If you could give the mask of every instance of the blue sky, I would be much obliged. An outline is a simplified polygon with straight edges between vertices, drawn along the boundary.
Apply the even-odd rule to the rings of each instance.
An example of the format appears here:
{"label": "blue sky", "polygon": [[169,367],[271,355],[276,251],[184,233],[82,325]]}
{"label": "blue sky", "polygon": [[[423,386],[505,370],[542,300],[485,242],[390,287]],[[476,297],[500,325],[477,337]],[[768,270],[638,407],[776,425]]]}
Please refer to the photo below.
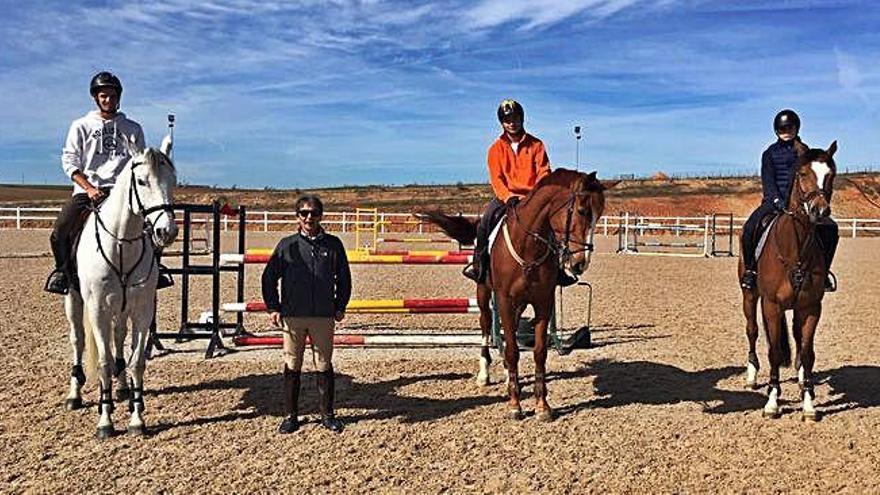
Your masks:
{"label": "blue sky", "polygon": [[59,164],[60,149],[70,121],[94,107],[86,89],[92,73],[106,68],[120,75],[124,85],[123,111],[143,125],[149,143],[159,145],[169,110],[177,115],[175,156],[182,182],[245,187],[307,187],[332,185],[485,182],[485,152],[500,130],[493,114],[500,99],[513,97],[525,105],[527,130],[545,140],[554,166],[573,166],[575,161],[574,125],[585,126],[580,151],[582,168],[598,169],[600,176],[655,173],[704,174],[757,171],[760,152],[772,140],[771,119],[778,109],[792,107],[802,115],[804,141],[822,147],[839,139],[839,167],[880,167],[880,63],[880,5],[872,1],[538,0],[524,3],[511,0],[389,1],[153,0],[149,2],[44,0],[29,2],[0,0],[0,183],[66,183]]}

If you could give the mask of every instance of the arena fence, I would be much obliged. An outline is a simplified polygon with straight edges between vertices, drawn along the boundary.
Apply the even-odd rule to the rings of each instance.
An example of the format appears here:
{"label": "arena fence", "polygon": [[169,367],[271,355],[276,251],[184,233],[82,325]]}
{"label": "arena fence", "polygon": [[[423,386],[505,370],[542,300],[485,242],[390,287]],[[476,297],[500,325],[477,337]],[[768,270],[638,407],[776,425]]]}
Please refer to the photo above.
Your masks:
{"label": "arena fence", "polygon": [[[439,239],[441,243],[448,241],[436,235],[439,231],[433,226],[421,222],[408,213],[377,212],[378,234],[382,235],[382,242],[397,242],[401,239],[411,239],[415,242],[425,242]],[[60,208],[49,208],[8,206],[0,208],[0,230],[18,230],[51,229]],[[263,211],[247,211],[245,219],[248,231],[291,231],[298,225],[295,211]],[[841,229],[841,235],[852,237],[880,236],[880,218],[835,218]],[[331,212],[326,212],[322,223],[328,231],[336,233],[355,233],[359,221],[355,212]],[[596,234],[607,235],[617,235],[617,227],[626,214],[602,216]],[[668,216],[641,216],[647,222],[661,222],[684,225],[696,218],[702,217],[666,215]],[[221,231],[235,231],[238,226],[237,216],[223,216],[219,224]],[[734,231],[740,231],[746,217],[733,217]],[[199,218],[194,216],[191,221],[195,224],[213,223],[207,217]],[[673,235],[689,235],[682,231]],[[391,237],[384,234],[395,234]],[[396,234],[408,234],[402,236]]]}

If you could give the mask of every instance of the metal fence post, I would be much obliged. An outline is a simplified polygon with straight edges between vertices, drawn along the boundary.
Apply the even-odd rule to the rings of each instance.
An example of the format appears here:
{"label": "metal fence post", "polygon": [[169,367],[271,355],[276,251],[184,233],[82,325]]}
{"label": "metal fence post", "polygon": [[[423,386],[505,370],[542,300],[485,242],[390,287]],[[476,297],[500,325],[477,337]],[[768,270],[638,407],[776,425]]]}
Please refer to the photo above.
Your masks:
{"label": "metal fence post", "polygon": [[264,211],[263,214],[264,232],[268,232],[268,211]]}
{"label": "metal fence post", "polygon": [[854,218],[852,221],[852,238],[856,238],[857,236],[857,219]]}
{"label": "metal fence post", "polygon": [[16,228],[17,230],[21,230],[21,207],[16,207]]}

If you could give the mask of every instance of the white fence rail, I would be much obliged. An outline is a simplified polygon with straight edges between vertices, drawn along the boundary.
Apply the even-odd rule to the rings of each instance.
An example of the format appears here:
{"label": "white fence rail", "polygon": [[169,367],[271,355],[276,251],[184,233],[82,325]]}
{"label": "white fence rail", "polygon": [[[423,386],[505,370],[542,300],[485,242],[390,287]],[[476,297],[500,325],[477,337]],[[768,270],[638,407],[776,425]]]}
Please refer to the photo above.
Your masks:
{"label": "white fence rail", "polygon": [[[0,230],[19,230],[50,229],[60,208],[14,207],[0,207]],[[641,224],[636,226],[642,235],[652,230],[652,226],[658,227],[662,226],[668,231],[670,226],[679,226],[674,230],[674,235],[678,236],[702,233],[706,216],[640,216]],[[247,212],[246,220],[250,230],[271,231],[293,230],[297,223],[295,211],[276,211],[260,210]],[[390,233],[405,233],[422,234],[439,232],[434,226],[422,223],[407,213],[378,213],[379,234]],[[880,236],[880,219],[854,218],[837,218],[842,236],[853,237]],[[322,223],[329,231],[345,233],[353,231],[356,221],[355,212],[325,212]],[[610,215],[602,218],[596,232],[604,235],[616,235],[622,216]],[[223,216],[223,229],[228,230],[237,226],[237,218]],[[734,230],[739,231],[747,218],[741,217],[734,217]],[[207,221],[202,218],[194,218],[193,223],[201,223]],[[372,223],[362,215],[360,223]]]}

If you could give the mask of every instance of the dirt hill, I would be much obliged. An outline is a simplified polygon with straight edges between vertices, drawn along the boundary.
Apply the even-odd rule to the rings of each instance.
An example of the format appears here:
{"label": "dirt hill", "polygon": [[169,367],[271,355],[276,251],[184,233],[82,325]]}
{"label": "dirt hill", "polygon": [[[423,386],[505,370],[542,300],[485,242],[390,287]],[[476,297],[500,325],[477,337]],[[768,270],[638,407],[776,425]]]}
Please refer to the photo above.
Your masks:
{"label": "dirt hill", "polygon": [[[179,202],[207,203],[216,198],[235,204],[245,204],[249,209],[290,210],[297,196],[306,192],[319,195],[330,210],[347,211],[359,207],[375,207],[387,212],[404,212],[419,208],[437,207],[450,212],[475,212],[492,197],[488,185],[462,184],[435,186],[374,186],[331,188],[302,190],[268,190],[222,189],[194,186],[180,187],[175,195]],[[614,214],[627,211],[648,215],[699,215],[709,212],[731,212],[739,216],[747,215],[760,201],[760,182],[757,177],[712,179],[671,179],[663,177],[641,180],[625,180],[618,183],[607,192],[607,214]],[[837,176],[832,206],[836,217],[880,217],[880,172]],[[0,206],[59,206],[70,193],[68,186],[35,186],[1,185],[0,190]]]}

